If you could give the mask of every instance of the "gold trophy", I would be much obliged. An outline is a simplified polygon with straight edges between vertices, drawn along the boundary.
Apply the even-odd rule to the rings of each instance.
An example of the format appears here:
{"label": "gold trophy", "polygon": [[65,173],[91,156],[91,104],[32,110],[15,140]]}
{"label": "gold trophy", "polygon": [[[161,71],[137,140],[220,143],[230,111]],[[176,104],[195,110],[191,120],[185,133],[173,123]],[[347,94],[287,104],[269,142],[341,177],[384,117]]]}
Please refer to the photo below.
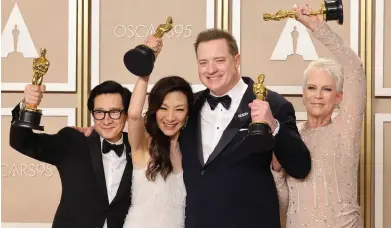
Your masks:
{"label": "gold trophy", "polygon": [[[123,61],[127,69],[132,73],[137,76],[144,77],[150,75],[154,67],[154,64],[156,59],[156,55],[153,49],[144,44],[141,44],[132,49],[125,53]],[[162,38],[165,33],[169,32],[172,28],[173,21],[171,15],[167,19],[165,24],[160,24],[157,28],[154,35],[157,38]]]}
{"label": "gold trophy", "polygon": [[[19,119],[13,122],[13,125],[16,126],[23,127],[43,131],[44,127],[40,125],[41,118],[42,114],[42,110],[38,109],[36,105],[26,104],[20,111],[19,115]],[[40,52],[40,57],[33,60],[33,69],[34,75],[32,81],[32,85],[38,85],[38,86],[42,85],[43,76],[46,74],[49,68],[50,64],[49,60],[46,57],[46,49],[42,48]]]}
{"label": "gold trophy", "polygon": [[[248,129],[250,135],[262,135],[271,134],[271,129],[269,125],[266,121],[256,121],[251,123]],[[256,97],[256,99],[264,101],[267,99],[268,91],[268,89],[263,85],[265,77],[265,76],[266,75],[262,74],[258,76],[258,82],[253,84],[253,91]]]}
{"label": "gold trophy", "polygon": [[[312,12],[308,15],[322,15],[324,21],[330,21],[337,20],[340,25],[342,25],[344,17],[343,16],[343,7],[342,0],[324,0],[324,3],[322,3],[320,9],[317,11]],[[294,11],[284,10],[280,10],[275,13],[276,14],[264,13],[263,18],[266,21],[274,20],[275,21],[279,21],[286,18],[296,18],[296,12]]]}

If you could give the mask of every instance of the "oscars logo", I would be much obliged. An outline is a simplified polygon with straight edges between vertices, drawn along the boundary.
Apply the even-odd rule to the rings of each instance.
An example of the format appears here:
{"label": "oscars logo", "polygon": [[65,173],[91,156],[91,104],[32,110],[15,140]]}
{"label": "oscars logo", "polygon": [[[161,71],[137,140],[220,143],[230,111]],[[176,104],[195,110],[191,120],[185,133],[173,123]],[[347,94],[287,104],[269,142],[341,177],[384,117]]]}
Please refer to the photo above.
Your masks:
{"label": "oscars logo", "polygon": [[2,44],[1,57],[6,58],[8,57],[35,58],[39,57],[38,53],[32,39],[18,5],[16,2],[14,6],[2,33]]}
{"label": "oscars logo", "polygon": [[298,55],[302,56],[303,60],[309,61],[318,59],[319,57],[313,43],[311,38],[305,26],[299,22],[294,19],[289,18],[286,23],[277,43],[269,60],[282,60],[282,61],[286,60],[289,56],[294,55]]}

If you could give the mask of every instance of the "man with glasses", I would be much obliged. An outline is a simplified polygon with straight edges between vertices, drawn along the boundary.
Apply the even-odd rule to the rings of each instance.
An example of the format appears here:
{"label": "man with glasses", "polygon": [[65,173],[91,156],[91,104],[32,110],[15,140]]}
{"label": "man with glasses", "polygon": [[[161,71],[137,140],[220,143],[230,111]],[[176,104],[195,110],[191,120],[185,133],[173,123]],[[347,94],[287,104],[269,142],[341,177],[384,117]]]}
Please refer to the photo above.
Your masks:
{"label": "man with glasses", "polygon": [[[63,228],[67,227],[78,228],[113,228],[122,227],[131,202],[131,180],[133,167],[130,156],[130,148],[127,137],[127,133],[123,132],[127,118],[127,112],[132,92],[113,81],[106,81],[94,88],[90,93],[87,106],[94,119],[94,131],[87,137],[75,128],[65,127],[55,134],[43,134],[35,133],[31,129],[13,126],[11,124],[10,137],[10,144],[12,148],[27,156],[56,166],[60,175],[62,186],[62,195],[53,223],[53,228]],[[27,85],[24,92],[24,100],[12,110],[12,122],[18,119],[20,110],[24,105],[39,105],[45,86]]]}

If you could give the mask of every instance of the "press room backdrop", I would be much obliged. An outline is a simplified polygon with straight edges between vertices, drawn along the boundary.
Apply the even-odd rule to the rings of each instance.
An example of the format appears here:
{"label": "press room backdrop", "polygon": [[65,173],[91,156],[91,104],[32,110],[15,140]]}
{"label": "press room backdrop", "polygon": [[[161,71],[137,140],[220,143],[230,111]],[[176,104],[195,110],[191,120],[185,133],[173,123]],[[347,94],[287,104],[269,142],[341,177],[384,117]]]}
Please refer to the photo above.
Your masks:
{"label": "press room backdrop", "polygon": [[[167,16],[172,16],[175,28],[164,37],[164,46],[151,77],[151,86],[161,77],[169,75],[179,75],[191,82],[195,91],[204,89],[198,78],[193,44],[198,33],[204,29],[216,27],[230,30],[238,41],[242,57],[241,74],[255,79],[261,73],[266,75],[265,85],[282,94],[294,104],[298,121],[307,119],[301,99],[303,71],[310,61],[322,57],[332,57],[322,44],[312,37],[304,27],[292,19],[265,22],[262,18],[263,13],[274,13],[281,9],[291,9],[294,4],[310,4],[316,11],[324,0],[288,0],[282,1],[250,0],[182,0],[150,1],[129,0],[107,1],[92,0],[88,1],[73,0],[63,1],[37,0],[1,0],[2,61],[2,100],[2,169],[2,226],[7,227],[49,227],[61,196],[61,184],[56,167],[25,157],[9,147],[9,131],[12,108],[22,99],[24,86],[32,80],[32,59],[38,57],[39,48],[46,48],[51,66],[43,81],[47,86],[47,91],[40,106],[43,110],[42,122],[47,133],[55,133],[64,126],[90,126],[91,119],[85,105],[91,88],[106,80],[117,80],[131,89],[137,78],[127,71],[122,62],[123,53],[143,42],[148,34],[153,33],[159,24],[165,23]],[[360,200],[366,227],[382,228],[391,226],[391,218],[384,216],[391,211],[391,184],[383,180],[391,171],[391,142],[384,140],[391,137],[391,78],[385,76],[391,73],[391,67],[383,63],[391,61],[391,45],[386,41],[391,40],[391,27],[383,22],[391,20],[391,4],[383,0],[344,0],[344,25],[328,22],[361,57],[366,68],[368,83],[367,115],[363,125],[364,130],[359,182]]]}

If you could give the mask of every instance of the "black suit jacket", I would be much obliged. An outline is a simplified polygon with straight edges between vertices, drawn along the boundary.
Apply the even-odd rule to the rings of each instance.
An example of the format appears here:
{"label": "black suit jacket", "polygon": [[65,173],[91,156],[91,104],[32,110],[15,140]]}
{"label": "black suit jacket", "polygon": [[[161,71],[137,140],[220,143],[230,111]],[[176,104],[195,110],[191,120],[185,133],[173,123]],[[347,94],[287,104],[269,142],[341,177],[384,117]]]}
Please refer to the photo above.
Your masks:
{"label": "black suit jacket", "polygon": [[[11,125],[10,134],[10,143],[11,147],[25,155],[43,162],[51,164],[57,167],[61,179],[62,189],[61,199],[55,215],[52,228],[102,228],[106,217],[107,219],[108,228],[122,228],[127,213],[131,203],[131,189],[132,163],[130,157],[130,146],[127,139],[127,134],[124,132],[124,141],[126,148],[127,163],[116,196],[110,204],[108,198],[106,187],[102,158],[100,136],[94,131],[88,138],[73,128],[67,127],[63,128],[56,134],[51,135],[47,134],[38,134],[29,129],[17,127]],[[20,109],[18,104],[12,112],[13,120],[18,119]]]}
{"label": "black suit jacket", "polygon": [[182,132],[180,138],[180,145],[183,156],[184,179],[187,191],[186,214],[186,228],[214,228],[218,227],[231,228],[280,228],[279,205],[276,187],[270,169],[273,151],[281,164],[289,175],[296,178],[305,178],[311,170],[311,161],[309,151],[301,139],[296,126],[294,107],[285,98],[273,91],[269,91],[268,100],[273,114],[280,124],[280,128],[276,137],[258,136],[249,136],[247,131],[240,131],[240,129],[247,128],[251,122],[250,110],[248,105],[256,98],[252,90],[253,81],[249,78],[242,77],[248,87],[237,111],[208,160],[204,165],[201,140],[200,117],[200,111],[210,90],[205,90],[198,93],[194,108],[188,121],[187,127]]}

